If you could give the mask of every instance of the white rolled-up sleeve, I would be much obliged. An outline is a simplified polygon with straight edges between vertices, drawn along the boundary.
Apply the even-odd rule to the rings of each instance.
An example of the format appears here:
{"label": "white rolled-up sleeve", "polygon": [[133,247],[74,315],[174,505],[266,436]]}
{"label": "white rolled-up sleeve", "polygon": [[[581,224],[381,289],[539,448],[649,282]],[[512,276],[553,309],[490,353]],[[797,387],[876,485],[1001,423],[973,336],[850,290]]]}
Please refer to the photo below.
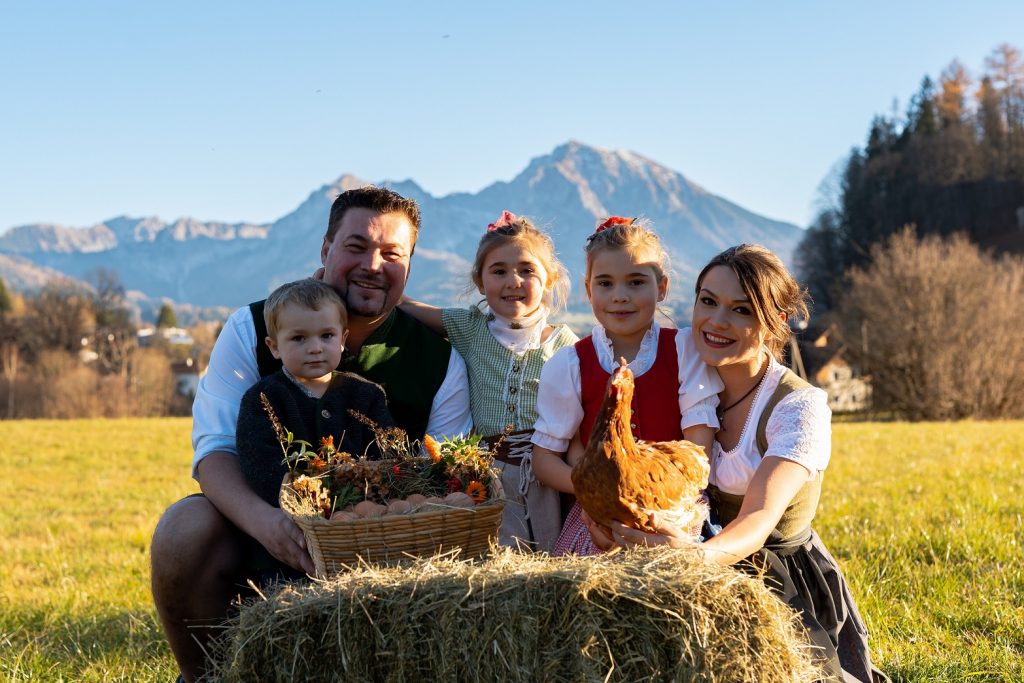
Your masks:
{"label": "white rolled-up sleeve", "polygon": [[470,406],[468,377],[465,362],[459,353],[452,347],[445,378],[434,397],[426,429],[426,433],[438,439],[460,435],[469,435],[473,426]]}
{"label": "white rolled-up sleeve", "polygon": [[533,444],[560,453],[567,452],[572,438],[578,430],[583,418],[580,370],[579,360],[574,346],[567,346],[559,349],[543,366],[540,377],[537,401],[538,419],[534,426],[534,433],[531,439]]}
{"label": "white rolled-up sleeve", "polygon": [[260,379],[256,357],[256,341],[251,312],[247,306],[235,311],[227,320],[213,347],[208,367],[199,383],[193,405],[192,443],[194,451],[192,462],[192,476],[196,479],[196,470],[200,461],[212,452],[224,452],[236,454],[236,427],[241,400],[247,390]]}
{"label": "white rolled-up sleeve", "polygon": [[817,388],[808,388],[792,392],[777,404],[768,419],[765,432],[768,444],[765,457],[777,457],[799,463],[808,469],[810,478],[826,468],[831,456],[831,413],[825,392]]}
{"label": "white rolled-up sleeve", "polygon": [[675,337],[678,362],[679,402],[682,429],[704,424],[716,430],[720,427],[716,412],[719,403],[718,394],[723,390],[724,385],[716,370],[708,366],[700,359],[692,334],[692,328],[680,328]]}

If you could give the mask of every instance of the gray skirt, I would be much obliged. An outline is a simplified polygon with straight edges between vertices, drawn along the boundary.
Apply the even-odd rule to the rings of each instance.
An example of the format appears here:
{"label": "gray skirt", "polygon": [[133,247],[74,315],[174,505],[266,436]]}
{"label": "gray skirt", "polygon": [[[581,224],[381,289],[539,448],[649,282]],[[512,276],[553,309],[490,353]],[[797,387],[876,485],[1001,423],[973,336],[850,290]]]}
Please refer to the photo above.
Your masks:
{"label": "gray skirt", "polygon": [[830,680],[846,683],[888,683],[888,677],[872,665],[868,645],[868,634],[846,582],[836,562],[812,528],[795,538],[784,542],[770,538],[766,546],[739,565],[746,571],[756,571],[776,594],[799,614],[811,640],[818,653]]}

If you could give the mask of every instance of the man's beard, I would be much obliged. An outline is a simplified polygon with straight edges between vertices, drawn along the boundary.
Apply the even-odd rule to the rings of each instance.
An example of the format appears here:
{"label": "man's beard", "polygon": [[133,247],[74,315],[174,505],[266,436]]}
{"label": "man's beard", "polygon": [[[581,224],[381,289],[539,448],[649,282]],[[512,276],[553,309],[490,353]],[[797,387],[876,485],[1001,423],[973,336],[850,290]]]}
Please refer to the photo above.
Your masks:
{"label": "man's beard", "polygon": [[371,299],[365,298],[360,291],[354,291],[350,285],[344,299],[349,315],[373,318],[379,317],[389,310],[390,287],[369,291],[380,293],[379,302],[376,295]]}

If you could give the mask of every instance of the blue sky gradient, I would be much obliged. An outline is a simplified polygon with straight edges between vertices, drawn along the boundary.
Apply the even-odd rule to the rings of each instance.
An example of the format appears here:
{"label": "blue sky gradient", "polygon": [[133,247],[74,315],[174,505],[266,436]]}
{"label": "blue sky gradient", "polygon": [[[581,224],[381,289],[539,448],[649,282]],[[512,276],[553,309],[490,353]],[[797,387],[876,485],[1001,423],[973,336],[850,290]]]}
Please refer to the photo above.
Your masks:
{"label": "blue sky gradient", "polygon": [[811,219],[818,186],[836,163],[865,139],[872,116],[904,107],[926,73],[934,77],[956,57],[977,75],[987,54],[1002,41],[1024,48],[1024,3],[939,1],[812,3],[580,2],[446,3],[22,2],[0,0],[0,230],[34,221],[86,226],[120,214],[268,223],[293,209],[315,188],[347,172],[369,180],[412,178],[432,194],[478,190],[496,180],[509,180],[535,157],[572,138],[603,148],[629,148],[673,168],[710,190],[763,215],[804,225]]}

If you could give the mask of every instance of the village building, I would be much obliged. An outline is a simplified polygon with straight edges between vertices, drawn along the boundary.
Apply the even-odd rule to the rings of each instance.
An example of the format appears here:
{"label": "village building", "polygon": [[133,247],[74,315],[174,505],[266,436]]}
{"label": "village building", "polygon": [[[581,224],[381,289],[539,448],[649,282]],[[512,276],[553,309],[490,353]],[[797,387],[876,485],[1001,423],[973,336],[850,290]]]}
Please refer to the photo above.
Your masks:
{"label": "village building", "polygon": [[863,373],[861,369],[850,357],[849,348],[835,324],[821,329],[808,328],[797,335],[796,352],[791,351],[790,365],[799,375],[828,394],[829,406],[834,413],[843,413],[863,411],[871,407],[871,378]]}

